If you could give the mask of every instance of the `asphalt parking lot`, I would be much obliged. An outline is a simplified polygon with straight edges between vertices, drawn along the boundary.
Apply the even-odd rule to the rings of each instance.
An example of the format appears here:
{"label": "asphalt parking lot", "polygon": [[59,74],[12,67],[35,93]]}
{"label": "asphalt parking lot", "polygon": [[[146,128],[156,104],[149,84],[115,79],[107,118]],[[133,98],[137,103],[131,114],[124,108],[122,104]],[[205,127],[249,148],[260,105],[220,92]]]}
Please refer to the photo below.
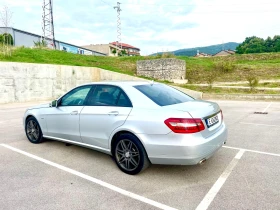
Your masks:
{"label": "asphalt parking lot", "polygon": [[[121,172],[109,156],[92,150],[75,146],[67,146],[62,142],[49,141],[36,145],[29,143],[25,135],[22,124],[22,117],[25,109],[33,103],[0,105],[0,181],[0,209],[115,209],[251,209],[280,209],[280,121],[280,102],[217,101],[223,110],[225,120],[229,130],[229,134],[227,144],[202,166],[169,166],[153,165],[142,173],[136,176],[130,176]],[[264,111],[269,114],[253,114]]]}

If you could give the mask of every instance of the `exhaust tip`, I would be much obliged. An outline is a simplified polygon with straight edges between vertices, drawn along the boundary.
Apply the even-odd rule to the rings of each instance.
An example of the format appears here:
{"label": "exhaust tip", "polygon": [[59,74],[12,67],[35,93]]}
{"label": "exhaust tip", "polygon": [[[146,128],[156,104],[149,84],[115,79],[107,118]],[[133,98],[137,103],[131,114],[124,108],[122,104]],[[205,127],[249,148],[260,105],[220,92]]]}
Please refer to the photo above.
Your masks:
{"label": "exhaust tip", "polygon": [[200,160],[198,164],[201,165],[203,165],[206,161],[206,159],[204,158],[201,160]]}

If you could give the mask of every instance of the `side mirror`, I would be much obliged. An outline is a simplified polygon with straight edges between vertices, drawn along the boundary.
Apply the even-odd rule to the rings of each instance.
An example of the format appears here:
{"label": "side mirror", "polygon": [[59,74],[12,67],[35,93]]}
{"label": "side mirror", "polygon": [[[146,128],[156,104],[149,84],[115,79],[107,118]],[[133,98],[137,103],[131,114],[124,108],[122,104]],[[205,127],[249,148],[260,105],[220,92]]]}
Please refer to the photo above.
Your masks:
{"label": "side mirror", "polygon": [[55,100],[50,103],[50,107],[57,107],[57,100]]}

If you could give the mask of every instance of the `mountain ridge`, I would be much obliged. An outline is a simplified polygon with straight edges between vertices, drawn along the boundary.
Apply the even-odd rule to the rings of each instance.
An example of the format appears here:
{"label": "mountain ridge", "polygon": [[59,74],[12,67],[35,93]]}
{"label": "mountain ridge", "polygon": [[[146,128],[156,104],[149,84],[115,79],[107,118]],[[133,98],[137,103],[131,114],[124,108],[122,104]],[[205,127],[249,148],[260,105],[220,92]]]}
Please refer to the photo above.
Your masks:
{"label": "mountain ridge", "polygon": [[[177,56],[195,56],[197,53],[198,50],[201,53],[205,53],[213,55],[219,52],[224,49],[225,50],[236,50],[236,47],[241,44],[240,43],[232,42],[228,42],[223,44],[219,44],[213,45],[200,47],[190,48],[180,49],[173,51],[169,52]],[[156,54],[162,54],[162,52],[158,53]]]}

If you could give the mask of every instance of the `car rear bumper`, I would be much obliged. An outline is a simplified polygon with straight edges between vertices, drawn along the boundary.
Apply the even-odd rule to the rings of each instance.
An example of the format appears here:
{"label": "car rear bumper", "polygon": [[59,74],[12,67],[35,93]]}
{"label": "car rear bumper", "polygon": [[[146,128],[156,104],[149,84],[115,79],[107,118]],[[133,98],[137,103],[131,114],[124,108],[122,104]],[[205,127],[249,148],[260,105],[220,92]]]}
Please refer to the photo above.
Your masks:
{"label": "car rear bumper", "polygon": [[198,164],[201,160],[210,158],[227,140],[227,129],[224,123],[218,129],[214,134],[207,138],[204,138],[200,133],[192,134],[176,134],[172,132],[166,135],[150,135],[140,134],[139,137],[142,141],[146,149],[149,158],[152,164],[159,164],[182,165],[194,165]]}

